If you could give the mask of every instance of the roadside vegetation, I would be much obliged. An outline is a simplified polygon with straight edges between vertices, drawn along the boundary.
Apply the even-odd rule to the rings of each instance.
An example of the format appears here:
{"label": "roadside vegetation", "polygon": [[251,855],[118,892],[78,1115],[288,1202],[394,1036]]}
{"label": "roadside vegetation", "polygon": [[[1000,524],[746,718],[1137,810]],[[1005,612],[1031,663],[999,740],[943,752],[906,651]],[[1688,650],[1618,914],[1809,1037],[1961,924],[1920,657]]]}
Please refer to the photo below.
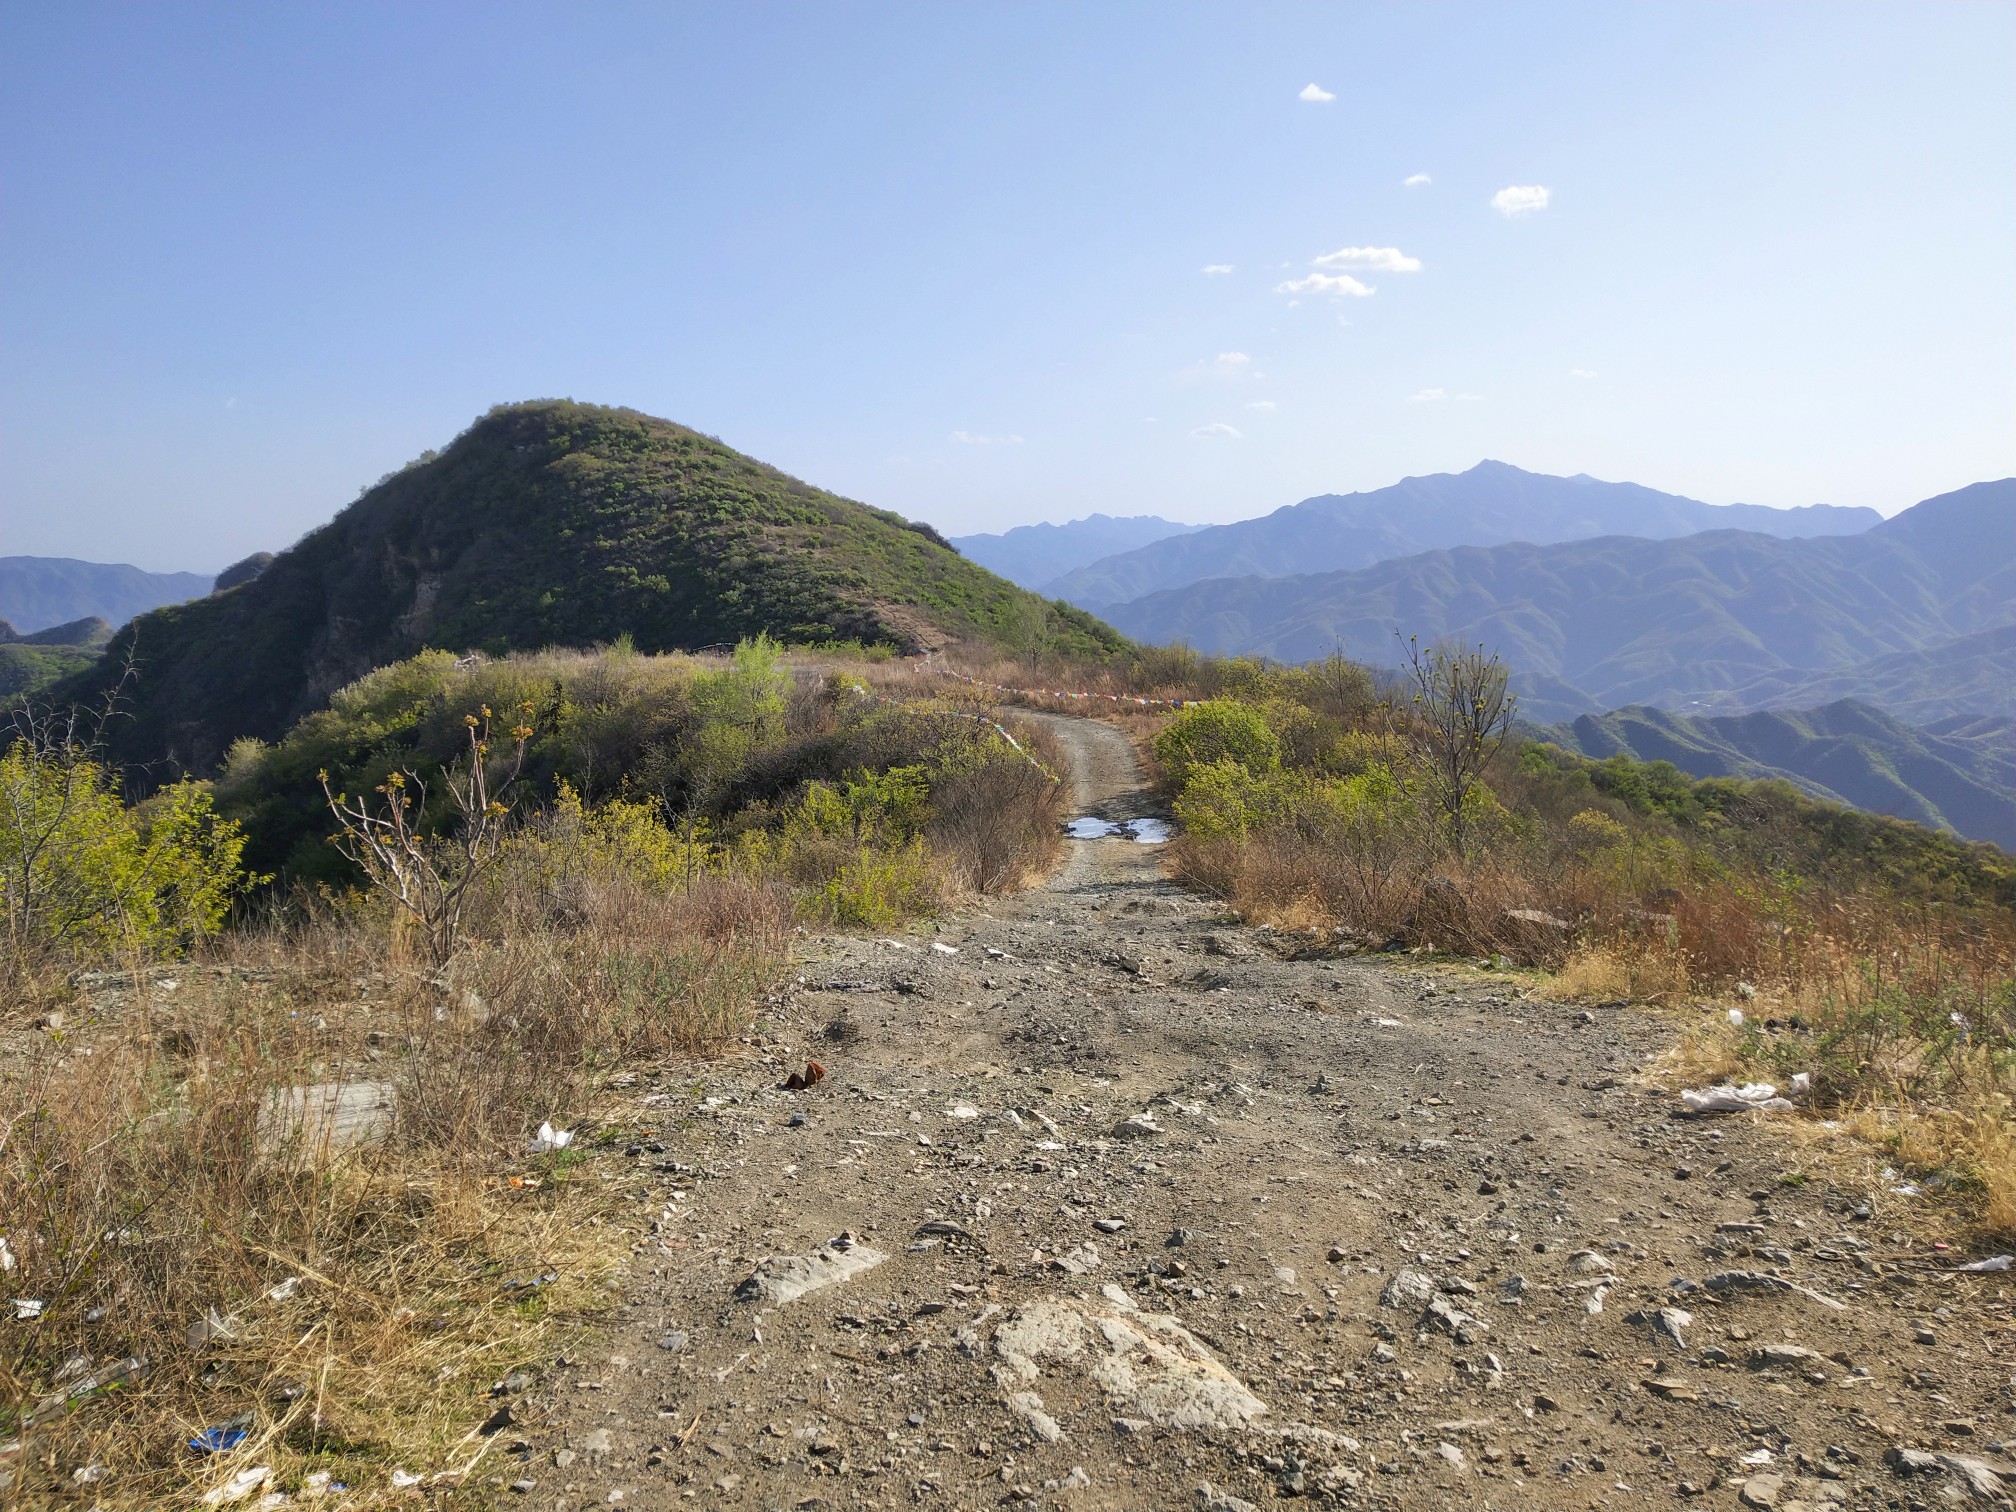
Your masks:
{"label": "roadside vegetation", "polygon": [[0,1267],[0,1506],[186,1506],[254,1471],[258,1493],[329,1490],[347,1505],[373,1504],[403,1486],[491,1495],[495,1447],[512,1437],[490,1389],[517,1369],[548,1370],[609,1307],[650,1218],[627,1146],[674,1137],[616,1089],[641,1072],[664,1078],[713,1054],[761,1055],[763,1006],[799,922],[888,930],[974,895],[1019,887],[1051,860],[1063,811],[1040,732],[1004,739],[982,700],[907,693],[878,652],[787,656],[760,639],[725,657],[641,656],[625,648],[476,660],[429,653],[368,675],[271,747],[242,741],[217,781],[164,787],[136,804],[79,726],[20,716],[0,759]]}
{"label": "roadside vegetation", "polygon": [[[1160,647],[1096,666],[962,663],[958,671],[991,684],[1116,695],[1120,702],[1022,694],[1021,703],[1104,713],[1131,730],[1154,763],[1182,830],[1171,855],[1176,874],[1256,923],[1303,934],[1303,948],[1391,951],[1552,973],[1552,990],[1592,1003],[1649,1003],[1681,1012],[1685,1039],[1667,1072],[1694,1087],[1710,1080],[1812,1081],[1805,1108],[1867,1138],[1902,1183],[1951,1199],[1955,1214],[1998,1237],[2016,1237],[2016,1145],[2010,1134],[2016,1083],[2016,859],[1993,847],[1808,798],[1783,782],[1690,778],[1668,763],[1587,759],[1519,734],[1501,662],[1476,648],[1406,646],[1400,675],[1378,675],[1341,657],[1290,668]],[[1141,698],[1187,701],[1180,709],[1125,701]]]}

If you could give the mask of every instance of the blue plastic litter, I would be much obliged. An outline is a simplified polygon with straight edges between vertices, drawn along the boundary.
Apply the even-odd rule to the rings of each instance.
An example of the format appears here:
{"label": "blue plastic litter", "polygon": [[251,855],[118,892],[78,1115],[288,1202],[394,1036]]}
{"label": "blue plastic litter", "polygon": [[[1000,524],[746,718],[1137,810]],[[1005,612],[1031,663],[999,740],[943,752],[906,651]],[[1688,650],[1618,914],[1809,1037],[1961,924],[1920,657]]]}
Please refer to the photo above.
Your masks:
{"label": "blue plastic litter", "polygon": [[248,1430],[241,1428],[220,1428],[204,1429],[189,1441],[189,1447],[201,1453],[225,1453],[237,1449],[248,1437]]}

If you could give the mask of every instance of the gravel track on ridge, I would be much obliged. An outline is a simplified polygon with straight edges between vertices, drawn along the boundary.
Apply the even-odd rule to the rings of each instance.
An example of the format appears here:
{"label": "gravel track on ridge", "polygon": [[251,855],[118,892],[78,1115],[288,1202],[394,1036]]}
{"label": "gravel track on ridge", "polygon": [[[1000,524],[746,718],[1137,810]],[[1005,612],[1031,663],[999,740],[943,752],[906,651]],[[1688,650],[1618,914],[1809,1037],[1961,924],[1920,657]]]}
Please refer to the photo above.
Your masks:
{"label": "gravel track on ridge", "polygon": [[[1156,849],[1117,839],[1076,843],[1051,882],[900,941],[814,938],[759,1040],[740,1055],[638,1090],[666,1122],[665,1149],[636,1157],[647,1216],[613,1338],[595,1359],[542,1368],[503,1432],[515,1504],[545,1507],[1228,1508],[1286,1497],[1362,1507],[1943,1506],[1972,1494],[1991,1505],[2010,1408],[2008,1277],[1940,1275],[1908,1235],[1908,1203],[1855,1217],[1870,1195],[1780,1182],[1790,1151],[1749,1118],[1695,1119],[1635,1079],[1671,1032],[1654,1014],[1553,1004],[1492,973],[1425,972],[1391,960],[1299,960],[1163,879]],[[1092,721],[1040,715],[1070,751],[1079,812],[1119,819],[1155,812],[1124,736]],[[829,1268],[887,1258],[789,1302],[736,1297],[764,1257],[816,1254],[844,1231]],[[1988,1478],[1970,1492],[1965,1470],[1884,1463],[1898,1445],[1974,1459]],[[776,1087],[810,1057],[829,1071],[808,1093]],[[1779,1277],[1728,1290],[1701,1285],[1730,1272]]]}

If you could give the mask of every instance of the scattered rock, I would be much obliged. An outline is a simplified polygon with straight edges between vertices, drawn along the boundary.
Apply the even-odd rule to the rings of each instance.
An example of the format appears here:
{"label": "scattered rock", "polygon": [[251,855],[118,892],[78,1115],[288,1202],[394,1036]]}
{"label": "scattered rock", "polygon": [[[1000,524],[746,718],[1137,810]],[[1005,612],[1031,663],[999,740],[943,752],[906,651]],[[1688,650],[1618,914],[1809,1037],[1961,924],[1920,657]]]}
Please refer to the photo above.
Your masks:
{"label": "scattered rock", "polygon": [[1128,1414],[1171,1429],[1241,1429],[1268,1410],[1266,1405],[1226,1369],[1213,1353],[1173,1317],[1114,1311],[1071,1302],[1039,1301],[1022,1306],[994,1332],[995,1374],[1005,1389],[1026,1394],[1047,1368],[1065,1367],[1087,1378]]}
{"label": "scattered rock", "polygon": [[758,1301],[779,1305],[844,1280],[885,1260],[887,1254],[861,1243],[851,1232],[843,1232],[826,1246],[807,1255],[770,1257],[759,1263],[752,1274],[735,1291],[737,1301]]}
{"label": "scattered rock", "polygon": [[1743,1504],[1755,1508],[1767,1509],[1776,1507],[1785,1485],[1785,1476],[1774,1472],[1766,1472],[1749,1477],[1740,1488],[1739,1497]]}
{"label": "scattered rock", "polygon": [[1238,1497],[1227,1491],[1218,1489],[1207,1481],[1198,1487],[1196,1498],[1197,1512],[1259,1512],[1257,1504]]}
{"label": "scattered rock", "polygon": [[1143,1112],[1125,1117],[1114,1124],[1109,1132],[1112,1138],[1123,1140],[1138,1140],[1162,1138],[1165,1132],[1151,1113]]}
{"label": "scattered rock", "polygon": [[1381,1307],[1403,1310],[1414,1310],[1424,1308],[1437,1296],[1437,1287],[1433,1278],[1421,1272],[1403,1269],[1397,1272],[1382,1290],[1379,1299]]}

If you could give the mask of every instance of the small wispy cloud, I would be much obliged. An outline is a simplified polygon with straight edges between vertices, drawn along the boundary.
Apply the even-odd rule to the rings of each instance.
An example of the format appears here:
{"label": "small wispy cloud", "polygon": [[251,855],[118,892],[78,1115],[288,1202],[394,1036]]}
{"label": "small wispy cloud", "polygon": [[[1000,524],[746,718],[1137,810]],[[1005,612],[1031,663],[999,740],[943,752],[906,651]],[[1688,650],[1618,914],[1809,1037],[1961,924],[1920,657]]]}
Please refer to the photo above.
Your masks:
{"label": "small wispy cloud", "polygon": [[1345,247],[1312,259],[1312,266],[1330,271],[1355,270],[1402,273],[1420,271],[1422,266],[1418,259],[1405,254],[1395,247]]}
{"label": "small wispy cloud", "polygon": [[1600,375],[1595,371],[1577,367],[1569,370],[1569,376],[1583,380],[1594,380]]}
{"label": "small wispy cloud", "polygon": [[1336,296],[1369,297],[1376,291],[1351,275],[1332,275],[1316,272],[1299,279],[1284,281],[1276,286],[1275,292],[1289,294],[1318,293]]}
{"label": "small wispy cloud", "polygon": [[1298,100],[1311,103],[1327,103],[1335,100],[1336,95],[1311,81],[1298,94]]}
{"label": "small wispy cloud", "polygon": [[1242,375],[1250,370],[1252,359],[1249,354],[1237,351],[1220,352],[1214,360],[1214,365],[1222,372],[1235,375]]}
{"label": "small wispy cloud", "polygon": [[1211,276],[1220,276],[1232,274],[1235,265],[1218,263],[1204,265],[1200,270],[1203,274]]}
{"label": "small wispy cloud", "polygon": [[1481,399],[1480,395],[1463,392],[1453,392],[1441,387],[1423,388],[1407,397],[1409,403],[1473,402]]}
{"label": "small wispy cloud", "polygon": [[1272,400],[1257,400],[1248,402],[1244,407],[1249,410],[1272,412],[1278,410],[1278,404]]}
{"label": "small wispy cloud", "polygon": [[1509,219],[1546,209],[1552,194],[1547,187],[1535,185],[1519,186],[1504,187],[1492,197],[1491,205]]}
{"label": "small wispy cloud", "polygon": [[1016,445],[1024,444],[1024,439],[1020,434],[1009,433],[998,435],[990,435],[975,433],[963,430],[955,430],[950,437],[953,442],[964,445],[975,446]]}
{"label": "small wispy cloud", "polygon": [[1243,438],[1243,433],[1231,425],[1221,422],[1212,422],[1192,430],[1189,434],[1192,438],[1209,439],[1238,440]]}
{"label": "small wispy cloud", "polygon": [[1403,187],[1417,187],[1432,184],[1432,177],[1424,172],[1412,174],[1403,180]]}

